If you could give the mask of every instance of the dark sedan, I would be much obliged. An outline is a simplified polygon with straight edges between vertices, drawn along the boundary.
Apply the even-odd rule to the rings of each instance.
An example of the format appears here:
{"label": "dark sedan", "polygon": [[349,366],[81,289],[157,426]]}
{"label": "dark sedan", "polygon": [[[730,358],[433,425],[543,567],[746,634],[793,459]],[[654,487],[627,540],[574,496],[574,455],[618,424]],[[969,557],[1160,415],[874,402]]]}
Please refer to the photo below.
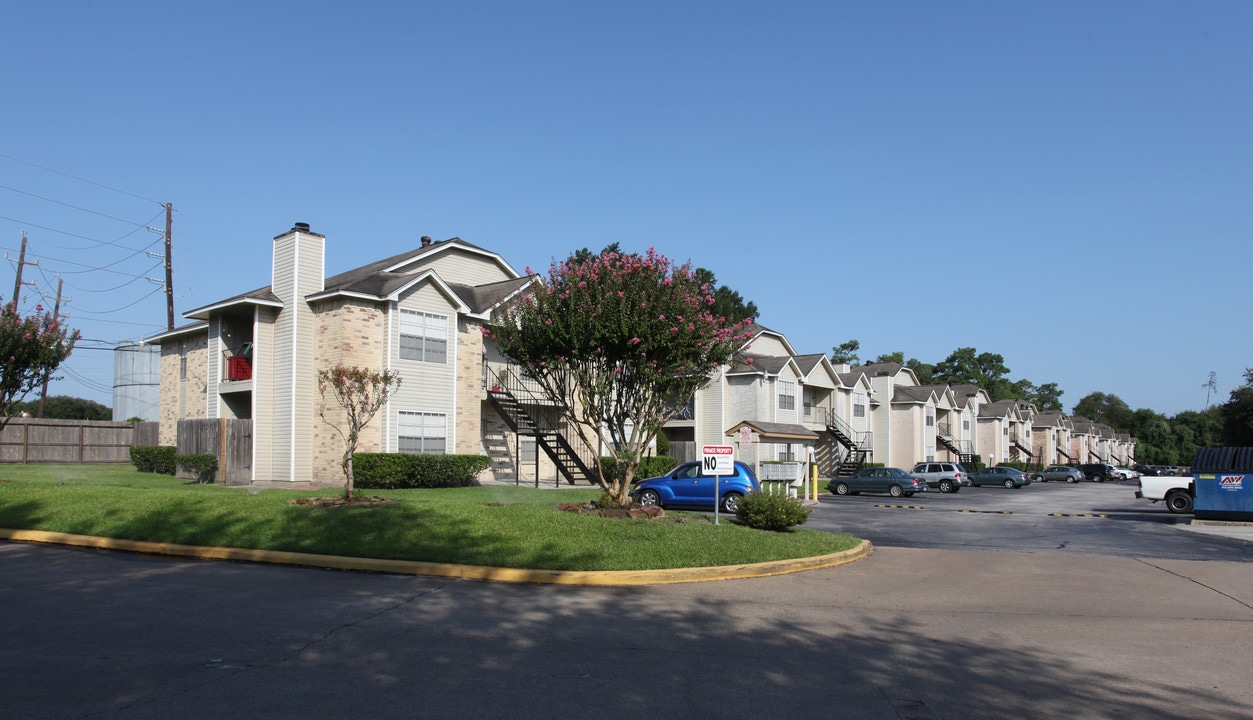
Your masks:
{"label": "dark sedan", "polygon": [[898,468],[878,467],[874,468],[864,468],[851,477],[833,479],[827,487],[835,495],[855,495],[863,492],[886,493],[894,497],[909,497],[918,492],[928,491],[928,484],[922,479]]}
{"label": "dark sedan", "polygon": [[998,485],[1010,489],[1019,489],[1031,483],[1030,478],[1023,472],[1010,467],[1000,466],[994,466],[970,473],[968,477],[974,486]]}

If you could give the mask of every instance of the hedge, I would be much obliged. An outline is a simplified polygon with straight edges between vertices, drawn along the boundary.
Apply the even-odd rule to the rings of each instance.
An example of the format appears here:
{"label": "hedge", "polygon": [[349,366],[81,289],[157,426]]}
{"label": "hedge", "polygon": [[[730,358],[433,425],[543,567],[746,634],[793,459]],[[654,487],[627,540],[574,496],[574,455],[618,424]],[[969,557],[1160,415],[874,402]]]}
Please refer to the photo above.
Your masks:
{"label": "hedge", "polygon": [[479,473],[490,466],[490,459],[484,455],[440,455],[397,453],[355,453],[353,457],[354,483],[357,488],[368,489],[443,488],[472,486]]}
{"label": "hedge", "polygon": [[178,467],[194,476],[200,483],[213,483],[214,474],[218,467],[217,457],[211,453],[192,453],[190,454],[180,454],[176,456],[176,463]]}
{"label": "hedge", "polygon": [[[678,464],[675,458],[662,455],[657,456],[647,456],[643,458],[634,476],[635,481],[661,476],[667,474]],[[607,480],[611,480],[620,477],[617,460],[611,456],[602,456],[601,463]]]}
{"label": "hedge", "polygon": [[133,465],[141,472],[146,472],[171,475],[175,475],[177,451],[174,446],[132,446],[129,453]]}

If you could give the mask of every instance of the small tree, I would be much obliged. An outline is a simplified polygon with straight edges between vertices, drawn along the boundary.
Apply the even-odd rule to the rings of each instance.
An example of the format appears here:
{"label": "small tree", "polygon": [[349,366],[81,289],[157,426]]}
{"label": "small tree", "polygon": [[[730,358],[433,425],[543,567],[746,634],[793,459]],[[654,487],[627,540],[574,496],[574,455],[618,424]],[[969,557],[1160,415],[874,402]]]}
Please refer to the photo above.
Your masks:
{"label": "small tree", "polygon": [[[337,365],[334,369],[318,371],[319,390],[323,399],[319,415],[345,439],[346,448],[340,465],[345,476],[345,499],[351,499],[354,490],[353,457],[362,430],[401,384],[401,377],[389,370],[378,372],[365,368]],[[343,424],[327,418],[327,391],[346,414]]]}
{"label": "small tree", "polygon": [[11,302],[0,309],[0,429],[6,425],[19,404],[30,391],[44,382],[71,353],[74,345],[80,336],[79,331],[68,332],[52,313],[44,312],[42,306],[36,305],[36,313],[22,317],[15,303]]}
{"label": "small tree", "polygon": [[522,366],[526,374],[563,413],[574,419],[573,428],[588,446],[612,453],[619,471],[609,475],[597,461],[596,482],[618,502],[624,504],[644,453],[663,423],[705,383],[713,370],[725,363],[748,338],[747,319],[733,325],[710,310],[715,305],[715,289],[702,282],[688,263],[677,267],[651,248],[645,256],[618,253],[609,247],[598,256],[576,254],[550,268],[548,282],[502,309],[485,332],[508,358]]}

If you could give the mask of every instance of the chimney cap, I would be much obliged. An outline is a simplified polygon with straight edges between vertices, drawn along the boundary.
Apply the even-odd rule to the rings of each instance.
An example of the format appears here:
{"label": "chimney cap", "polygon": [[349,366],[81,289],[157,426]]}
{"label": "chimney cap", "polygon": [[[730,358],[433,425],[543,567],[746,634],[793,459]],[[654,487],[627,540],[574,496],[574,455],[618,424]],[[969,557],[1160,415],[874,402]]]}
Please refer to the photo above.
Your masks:
{"label": "chimney cap", "polygon": [[292,231],[299,232],[310,232],[310,224],[306,222],[295,222],[292,228]]}
{"label": "chimney cap", "polygon": [[430,236],[425,236],[425,235],[420,238],[421,242],[421,247],[428,247],[432,244],[432,240]]}

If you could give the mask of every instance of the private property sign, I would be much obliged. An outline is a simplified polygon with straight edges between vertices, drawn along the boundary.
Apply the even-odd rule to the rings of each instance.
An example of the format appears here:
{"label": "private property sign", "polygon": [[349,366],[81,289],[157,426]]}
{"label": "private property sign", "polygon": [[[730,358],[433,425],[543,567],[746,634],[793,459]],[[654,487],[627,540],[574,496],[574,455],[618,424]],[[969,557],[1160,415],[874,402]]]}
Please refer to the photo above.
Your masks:
{"label": "private property sign", "polygon": [[702,457],[701,474],[719,476],[734,474],[734,447],[729,445],[703,445],[702,450]]}

